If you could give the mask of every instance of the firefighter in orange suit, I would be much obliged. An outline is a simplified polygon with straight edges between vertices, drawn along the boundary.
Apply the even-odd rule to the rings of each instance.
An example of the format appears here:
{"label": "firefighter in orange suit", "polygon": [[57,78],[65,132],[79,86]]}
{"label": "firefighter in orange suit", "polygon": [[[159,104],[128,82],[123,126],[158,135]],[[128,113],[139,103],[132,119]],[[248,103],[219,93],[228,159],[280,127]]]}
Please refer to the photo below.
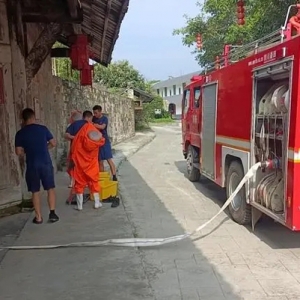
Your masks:
{"label": "firefighter in orange suit", "polygon": [[99,194],[100,190],[99,183],[99,173],[98,156],[99,148],[106,142],[102,135],[92,123],[93,114],[89,111],[85,111],[83,114],[83,122],[81,127],[78,131],[75,136],[69,135],[69,137],[72,141],[70,152],[70,166],[69,173],[74,181],[74,187],[76,195],[77,207],[78,210],[82,210],[83,204],[83,195],[85,187],[88,186],[95,201],[94,208],[99,208],[102,206]]}

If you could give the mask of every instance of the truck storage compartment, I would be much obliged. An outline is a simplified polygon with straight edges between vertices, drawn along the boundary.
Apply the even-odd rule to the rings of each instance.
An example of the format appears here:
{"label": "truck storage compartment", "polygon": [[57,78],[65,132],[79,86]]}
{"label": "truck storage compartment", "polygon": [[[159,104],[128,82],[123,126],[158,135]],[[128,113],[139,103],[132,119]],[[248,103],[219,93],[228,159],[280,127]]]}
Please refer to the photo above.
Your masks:
{"label": "truck storage compartment", "polygon": [[259,206],[271,214],[277,215],[275,219],[281,219],[283,223],[285,219],[285,191],[287,167],[289,120],[290,82],[290,73],[291,67],[290,63],[283,63],[255,72],[255,94],[253,98],[254,104],[253,111],[255,114],[253,117],[254,128],[253,137],[253,162],[273,160],[272,168],[264,169],[259,169],[253,180],[251,199],[254,206]]}

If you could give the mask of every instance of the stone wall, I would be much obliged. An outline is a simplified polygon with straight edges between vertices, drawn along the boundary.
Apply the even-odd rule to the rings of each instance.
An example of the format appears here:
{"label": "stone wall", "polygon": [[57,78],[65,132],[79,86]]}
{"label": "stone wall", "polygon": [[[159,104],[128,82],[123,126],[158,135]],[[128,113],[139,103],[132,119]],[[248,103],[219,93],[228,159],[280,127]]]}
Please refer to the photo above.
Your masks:
{"label": "stone wall", "polygon": [[[105,88],[98,85],[91,87],[81,87],[76,83],[67,81],[51,75],[51,63],[50,59],[44,63],[43,67],[34,79],[30,89],[27,92],[27,102],[29,106],[40,112],[36,114],[40,117],[40,122],[48,126],[55,136],[57,140],[58,144],[57,148],[53,151],[52,156],[58,166],[61,167],[62,158],[65,154],[69,143],[63,138],[67,125],[72,110],[77,109],[81,111],[88,110],[92,110],[93,105],[100,104],[105,114],[107,114],[109,121],[108,131],[112,144],[118,143],[135,135],[134,108],[132,100],[124,97],[109,93]],[[43,69],[47,67],[47,71]]]}
{"label": "stone wall", "polygon": [[[63,137],[71,111],[75,109],[83,110],[90,109],[97,104],[102,105],[104,112],[108,114],[109,122],[108,132],[113,144],[120,142],[134,135],[134,105],[131,99],[110,94],[101,86],[87,87],[83,88],[76,84],[65,81],[52,75],[51,57],[47,58],[33,80],[31,86],[27,88],[24,56],[17,42],[14,25],[10,24],[11,30],[9,30],[9,24],[6,11],[6,0],[0,0],[0,77],[0,148],[1,152],[0,159],[1,170],[0,175],[0,210],[7,207],[20,203],[22,199],[27,199],[32,196],[27,192],[24,176],[25,164],[17,158],[14,152],[14,138],[16,131],[20,129],[21,125],[20,112],[26,107],[30,107],[35,110],[40,123],[46,125],[57,139],[58,147],[51,151],[54,167],[59,166],[63,161],[62,157],[66,152],[68,144]],[[27,39],[29,52],[40,33],[43,26],[35,24],[27,24]]]}
{"label": "stone wall", "polygon": [[[52,75],[52,65],[50,55],[44,62],[42,66],[27,90],[27,105],[37,111],[41,123],[47,125],[56,138],[58,143],[57,148],[52,151],[52,157],[55,162],[55,165],[59,165],[61,161],[61,157],[66,151],[68,145],[67,141],[63,137],[66,129],[68,120],[72,110],[77,109],[83,111],[88,109],[91,110],[94,105],[99,104],[103,107],[103,112],[107,114],[109,119],[108,133],[113,144],[115,144],[133,136],[135,134],[134,113],[134,106],[132,100],[128,98],[109,93],[105,88],[98,85],[92,87],[82,87],[76,83],[67,81]],[[41,32],[41,28],[35,24],[28,24],[27,30],[28,34],[28,44],[29,52]]]}
{"label": "stone wall", "polygon": [[109,93],[105,88],[95,84],[93,87],[79,87],[79,85],[75,83],[63,80],[57,77],[53,77],[54,89],[54,102],[58,104],[61,108],[58,113],[60,121],[59,126],[56,130],[56,135],[58,140],[57,155],[57,160],[59,160],[61,155],[67,148],[67,143],[63,137],[72,110],[77,109],[81,111],[88,110],[92,110],[93,106],[98,104],[102,106],[103,111],[107,116],[109,120],[108,130],[108,134],[113,145],[123,141],[135,135],[134,108],[133,101],[130,99]]}

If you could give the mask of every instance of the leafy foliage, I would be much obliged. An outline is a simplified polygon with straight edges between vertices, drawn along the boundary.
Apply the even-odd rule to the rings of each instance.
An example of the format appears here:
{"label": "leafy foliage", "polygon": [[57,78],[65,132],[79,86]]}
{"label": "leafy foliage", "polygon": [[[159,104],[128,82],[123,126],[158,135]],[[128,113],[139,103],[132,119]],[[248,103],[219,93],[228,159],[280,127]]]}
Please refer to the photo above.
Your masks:
{"label": "leafy foliage", "polygon": [[160,117],[161,117],[161,119],[165,121],[165,120],[172,121],[170,117],[170,114],[164,109],[164,105],[163,98],[158,95],[154,95],[153,91],[154,99],[149,103],[145,103],[143,106],[143,110],[141,111],[137,111],[136,114],[135,122],[136,126],[136,129],[140,129],[147,128],[149,127],[149,123],[154,121],[156,118],[155,113],[155,109],[161,109],[162,113]]}
{"label": "leafy foliage", "polygon": [[221,55],[224,44],[237,44],[249,42],[257,39],[280,28],[284,22],[289,4],[295,4],[296,0],[245,0],[246,5],[245,8],[246,24],[238,27],[236,14],[237,4],[237,0],[206,0],[203,4],[197,1],[196,6],[200,8],[200,14],[195,17],[191,18],[185,15],[186,22],[186,26],[182,28],[174,30],[173,35],[181,35],[183,44],[189,47],[195,47],[195,38],[198,33],[202,34],[203,42],[203,47],[201,51],[194,48],[193,53],[201,66],[204,67],[215,60],[216,56]]}
{"label": "leafy foliage", "polygon": [[[169,114],[164,109],[163,99],[153,90],[152,85],[158,81],[156,80],[150,81],[146,81],[143,75],[131,65],[128,61],[124,60],[111,63],[107,68],[99,64],[94,64],[94,81],[107,87],[110,92],[115,94],[119,94],[123,96],[126,94],[125,90],[129,88],[137,88],[153,96],[154,98],[152,102],[143,105],[143,110],[136,113],[136,126],[139,128],[143,128],[148,125],[149,121],[154,118],[154,113],[155,109],[161,109],[164,116]],[[79,72],[74,70],[71,71],[71,61],[67,58],[55,59],[56,67],[55,65],[56,75],[64,79],[70,80],[78,82],[79,80]],[[61,47],[63,46],[57,43],[54,47]]]}
{"label": "leafy foliage", "polygon": [[131,87],[135,87],[144,90],[146,82],[144,78],[128,61],[124,60],[125,61],[119,61],[112,63],[107,67],[105,67],[99,64],[96,64],[94,70],[94,81],[102,84],[109,88],[120,88],[125,89]]}
{"label": "leafy foliage", "polygon": [[144,106],[143,107],[146,115],[146,119],[150,120],[155,118],[155,109],[160,109],[162,110],[162,114],[164,114],[164,111],[163,106],[164,108],[163,98],[158,95],[155,95],[153,100],[152,101],[152,102],[144,104]]}

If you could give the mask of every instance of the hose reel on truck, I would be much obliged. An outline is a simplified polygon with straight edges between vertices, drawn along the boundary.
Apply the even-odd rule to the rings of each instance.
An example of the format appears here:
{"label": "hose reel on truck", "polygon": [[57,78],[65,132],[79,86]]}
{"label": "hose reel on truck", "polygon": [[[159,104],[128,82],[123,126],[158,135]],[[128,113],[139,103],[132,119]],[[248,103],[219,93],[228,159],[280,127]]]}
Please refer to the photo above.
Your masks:
{"label": "hose reel on truck", "polygon": [[[274,163],[274,167],[271,171],[262,169],[253,180],[254,188],[254,192],[252,200],[254,204],[258,208],[262,207],[272,218],[281,220],[283,224],[285,221],[285,188],[287,180],[287,167],[288,149],[290,98],[291,72],[292,61],[277,63],[254,72],[254,82],[256,93],[253,98],[253,106],[256,113],[254,117],[254,139],[255,151],[254,156],[257,162],[271,159]],[[259,96],[264,93],[262,97]]]}
{"label": "hose reel on truck", "polygon": [[[285,186],[287,178],[286,172],[287,168],[288,132],[289,127],[288,120],[290,88],[289,89],[290,67],[284,72],[282,79],[272,78],[268,75],[261,79],[256,78],[253,83],[255,86],[256,93],[253,98],[253,106],[256,113],[253,119],[253,124],[254,138],[252,142],[252,164],[265,161],[270,161],[272,166],[269,168],[261,168],[250,181],[250,193],[249,206],[247,204],[245,191],[240,197],[244,197],[244,201],[241,205],[240,209],[233,207],[234,201],[230,204],[229,209],[232,218],[238,223],[243,225],[251,222],[250,214],[257,209],[260,213],[253,217],[252,215],[252,225],[253,229],[263,212],[284,224],[285,222]],[[231,195],[230,194],[231,185],[226,184],[227,196]],[[237,161],[234,161],[235,166],[240,165]],[[258,72],[261,78],[261,72]]]}

